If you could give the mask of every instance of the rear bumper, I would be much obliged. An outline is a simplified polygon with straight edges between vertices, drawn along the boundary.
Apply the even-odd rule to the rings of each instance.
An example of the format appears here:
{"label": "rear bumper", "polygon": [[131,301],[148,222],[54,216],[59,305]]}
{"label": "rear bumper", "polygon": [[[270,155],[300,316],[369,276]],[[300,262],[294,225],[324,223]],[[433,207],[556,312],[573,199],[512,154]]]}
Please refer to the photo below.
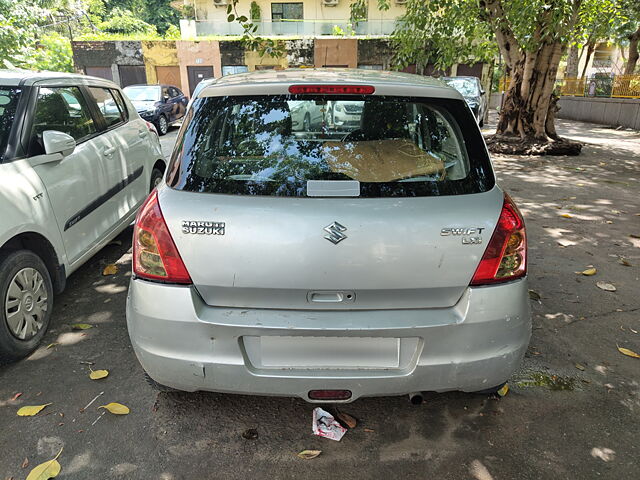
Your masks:
{"label": "rear bumper", "polygon": [[[319,389],[346,389],[352,392],[351,401],[363,396],[399,395],[419,391],[477,391],[493,387],[507,380],[520,363],[528,345],[531,329],[527,282],[522,280],[499,286],[468,288],[456,306],[450,308],[364,311],[273,310],[212,307],[205,304],[193,287],[156,284],[134,278],[130,285],[127,303],[127,320],[130,338],[139,361],[153,379],[164,385],[187,391],[203,390],[244,394],[297,396],[309,401],[308,391]],[[260,337],[280,337],[291,343],[291,337],[349,337],[399,339],[397,366],[360,368],[356,367],[312,368],[304,360],[293,366],[274,365],[261,359]],[[361,365],[377,365],[377,355],[364,353]]]}

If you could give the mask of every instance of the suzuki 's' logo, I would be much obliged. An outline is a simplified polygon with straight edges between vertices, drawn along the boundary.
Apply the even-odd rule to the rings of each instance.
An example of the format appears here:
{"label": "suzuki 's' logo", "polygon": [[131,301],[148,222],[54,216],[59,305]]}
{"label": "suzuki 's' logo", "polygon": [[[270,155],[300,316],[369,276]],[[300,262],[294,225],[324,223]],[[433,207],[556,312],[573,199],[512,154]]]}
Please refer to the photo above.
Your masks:
{"label": "suzuki 's' logo", "polygon": [[347,237],[343,232],[348,229],[339,223],[334,221],[333,223],[325,227],[322,229],[328,233],[323,237],[330,241],[334,244],[338,244],[341,241],[347,238]]}

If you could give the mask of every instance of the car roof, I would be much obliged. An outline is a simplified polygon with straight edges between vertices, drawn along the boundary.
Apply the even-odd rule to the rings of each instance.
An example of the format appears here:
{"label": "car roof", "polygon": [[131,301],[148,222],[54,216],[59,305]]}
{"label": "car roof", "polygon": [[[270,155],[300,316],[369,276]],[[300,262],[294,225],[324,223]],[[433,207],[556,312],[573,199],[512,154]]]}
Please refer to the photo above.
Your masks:
{"label": "car roof", "polygon": [[50,80],[74,80],[79,84],[96,83],[107,84],[111,87],[118,86],[111,81],[102,78],[89,76],[83,74],[79,74],[62,72],[35,71],[16,69],[0,69],[0,85],[7,86],[18,86],[23,85],[30,86],[38,82]]}
{"label": "car roof", "polygon": [[198,90],[198,97],[226,95],[259,94],[280,94],[287,93],[289,85],[298,84],[374,85],[377,95],[418,96],[462,99],[461,95],[454,89],[435,78],[399,72],[357,69],[335,68],[324,68],[320,69],[306,68],[304,69],[266,70],[230,75],[215,79],[206,80],[204,85]]}

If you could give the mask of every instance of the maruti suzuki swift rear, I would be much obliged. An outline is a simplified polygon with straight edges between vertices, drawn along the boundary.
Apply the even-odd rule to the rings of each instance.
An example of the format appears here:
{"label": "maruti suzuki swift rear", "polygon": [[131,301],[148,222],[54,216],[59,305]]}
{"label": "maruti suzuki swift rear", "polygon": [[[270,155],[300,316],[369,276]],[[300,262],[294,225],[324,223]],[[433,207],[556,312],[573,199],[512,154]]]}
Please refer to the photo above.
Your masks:
{"label": "maruti suzuki swift rear", "polygon": [[[247,394],[297,396],[312,402],[352,401],[362,396],[398,395],[424,391],[488,391],[501,387],[520,363],[531,336],[526,276],[527,250],[524,221],[514,203],[497,185],[486,148],[472,113],[459,93],[435,80],[407,74],[353,70],[252,72],[223,78],[200,88],[181,129],[167,176],[139,212],[134,232],[134,271],[127,304],[128,329],[138,360],[156,385],[188,391],[203,390]],[[291,111],[305,101],[325,119],[293,129]],[[339,125],[329,119],[332,112],[348,107],[360,120]]]}

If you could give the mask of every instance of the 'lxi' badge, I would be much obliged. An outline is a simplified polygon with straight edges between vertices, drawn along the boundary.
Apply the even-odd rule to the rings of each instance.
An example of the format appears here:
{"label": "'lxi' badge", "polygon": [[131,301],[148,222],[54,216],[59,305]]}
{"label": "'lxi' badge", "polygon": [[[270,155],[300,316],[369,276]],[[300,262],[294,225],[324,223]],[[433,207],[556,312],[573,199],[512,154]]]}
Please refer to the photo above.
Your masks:
{"label": "'lxi' badge", "polygon": [[182,234],[192,234],[215,235],[225,235],[225,222],[195,221],[182,221]]}

